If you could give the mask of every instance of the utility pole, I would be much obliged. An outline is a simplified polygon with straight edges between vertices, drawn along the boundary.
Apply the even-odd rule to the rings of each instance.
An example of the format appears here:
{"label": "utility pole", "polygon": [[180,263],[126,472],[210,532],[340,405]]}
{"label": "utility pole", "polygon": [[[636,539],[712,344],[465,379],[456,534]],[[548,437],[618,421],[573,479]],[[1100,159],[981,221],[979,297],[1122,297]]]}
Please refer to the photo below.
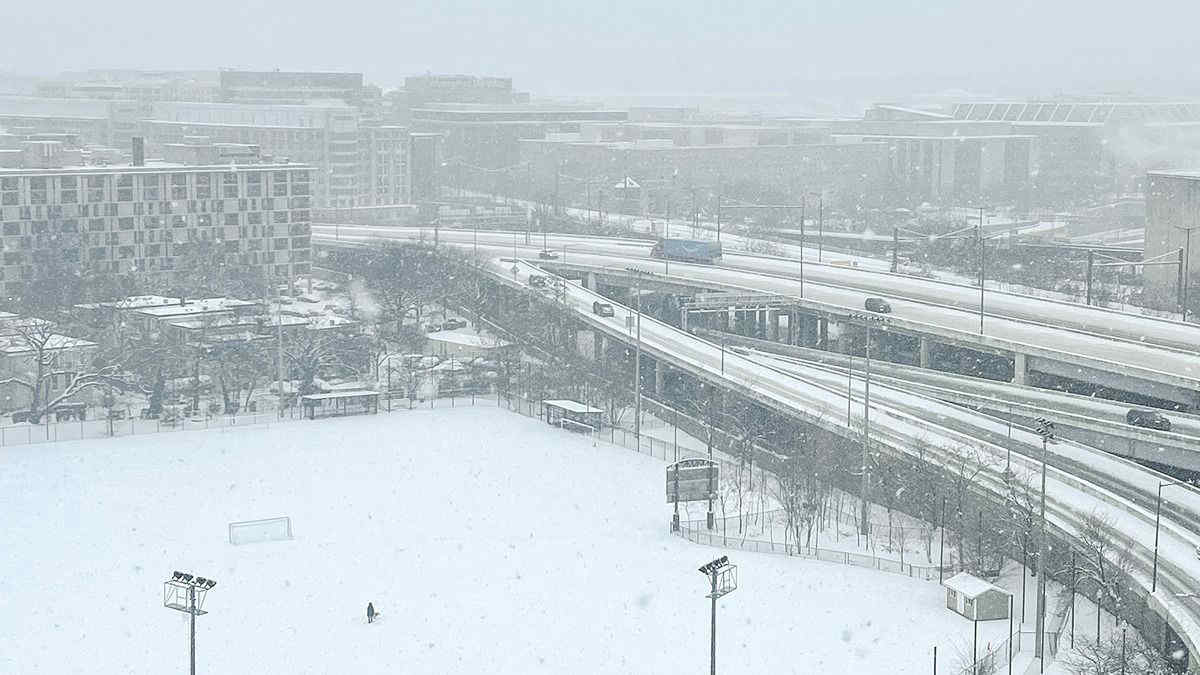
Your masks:
{"label": "utility pole", "polygon": [[561,162],[556,156],[555,163],[555,190],[554,215],[560,215],[562,211],[560,201],[560,189],[561,167]]}
{"label": "utility pole", "polygon": [[800,243],[801,241],[799,268],[800,272],[799,276],[800,288],[800,297],[804,298],[804,271],[805,239],[806,200],[807,195],[802,195],[800,229]]}
{"label": "utility pole", "polygon": [[1035,656],[1039,661],[1039,672],[1044,672],[1045,652],[1045,646],[1044,641],[1046,601],[1045,594],[1046,584],[1045,575],[1046,537],[1046,487],[1048,443],[1053,436],[1054,430],[1054,423],[1044,418],[1037,418],[1037,433],[1042,437],[1041,493],[1040,498],[1040,530],[1038,546],[1037,575],[1038,573],[1036,630],[1035,643]]}
{"label": "utility pole", "polygon": [[870,505],[869,501],[870,433],[869,413],[870,403],[870,381],[871,331],[869,323],[867,329],[864,404],[864,429],[862,463],[861,499],[862,503],[862,515],[860,527],[861,533],[867,537],[869,543],[869,525]]}
{"label": "utility pole", "polygon": [[818,262],[823,262],[823,192],[819,196],[818,225]]}
{"label": "utility pole", "polygon": [[984,331],[984,303],[985,281],[985,250],[986,246],[982,228],[983,218],[983,210],[981,207],[980,212],[980,224],[977,229],[979,245],[979,262],[980,270],[979,274],[980,292],[980,334],[982,335]]}
{"label": "utility pole", "polygon": [[1086,281],[1085,304],[1089,306],[1092,304],[1093,272],[1095,250],[1089,249],[1088,251],[1086,277]]}
{"label": "utility pole", "polygon": [[719,180],[716,195],[716,227],[717,241],[720,242],[721,228],[721,213],[722,205],[720,188],[721,188]]}
{"label": "utility pole", "polygon": [[891,266],[891,272],[895,274],[898,270],[898,248],[899,244],[898,233],[898,227],[893,227],[893,244]]}

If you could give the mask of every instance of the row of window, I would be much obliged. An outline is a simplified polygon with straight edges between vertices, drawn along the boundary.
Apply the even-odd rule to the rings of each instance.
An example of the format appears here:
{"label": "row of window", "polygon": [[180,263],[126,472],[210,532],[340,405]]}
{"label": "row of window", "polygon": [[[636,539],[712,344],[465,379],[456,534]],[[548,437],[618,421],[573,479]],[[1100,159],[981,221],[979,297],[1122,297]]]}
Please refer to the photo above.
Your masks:
{"label": "row of window", "polygon": [[41,204],[55,203],[72,204],[84,201],[91,203],[111,201],[130,202],[137,196],[143,201],[227,198],[256,198],[268,195],[276,197],[312,195],[308,171],[273,171],[269,187],[265,187],[264,172],[249,171],[218,174],[197,173],[147,174],[123,174],[95,176],[29,176],[23,181],[17,177],[0,177],[0,205]]}
{"label": "row of window", "polygon": [[[98,272],[115,274],[135,270],[142,272],[154,272],[174,275],[177,281],[185,281],[191,272],[174,272],[174,258],[159,258],[157,259],[140,259],[97,261],[92,264],[92,269]],[[286,278],[290,275],[304,275],[310,272],[310,264],[306,262],[291,264],[277,264],[273,258],[250,262],[238,262],[244,265],[260,265],[266,267],[277,277]],[[11,296],[21,295],[25,289],[25,282],[14,280],[4,283],[4,291]],[[28,279],[32,277],[31,268],[24,267],[15,276],[21,279]],[[0,269],[0,278],[7,276]],[[15,275],[8,275],[10,279]]]}
{"label": "row of window", "polygon": [[0,231],[6,236],[20,236],[28,234],[63,233],[75,233],[81,231],[98,232],[116,230],[128,230],[145,229],[196,227],[209,227],[220,224],[226,227],[256,226],[266,224],[291,224],[291,234],[308,233],[309,227],[309,211],[274,211],[270,212],[252,212],[223,214],[222,219],[217,219],[211,214],[204,213],[193,215],[103,217],[84,219],[69,218],[58,221],[37,220],[25,221],[8,221],[0,225]]}

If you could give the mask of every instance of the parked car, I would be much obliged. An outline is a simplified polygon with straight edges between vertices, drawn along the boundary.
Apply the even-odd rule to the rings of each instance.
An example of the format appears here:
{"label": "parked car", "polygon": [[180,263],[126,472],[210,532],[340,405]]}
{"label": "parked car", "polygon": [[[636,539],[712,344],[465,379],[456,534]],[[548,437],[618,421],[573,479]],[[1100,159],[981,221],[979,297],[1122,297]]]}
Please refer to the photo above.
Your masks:
{"label": "parked car", "polygon": [[459,328],[465,327],[469,324],[464,320],[455,318],[447,319],[443,325],[443,330],[453,330]]}
{"label": "parked car", "polygon": [[547,282],[546,277],[539,275],[531,275],[529,278],[529,286],[536,288],[543,288],[547,286]]}
{"label": "parked car", "polygon": [[424,330],[429,333],[442,331],[443,327],[441,323],[430,323],[425,325]]}
{"label": "parked car", "polygon": [[1128,424],[1141,427],[1164,431],[1170,431],[1172,427],[1171,420],[1158,411],[1139,409],[1130,409],[1127,413],[1126,419]]}
{"label": "parked car", "polygon": [[546,260],[555,260],[559,258],[559,254],[555,251],[551,250],[543,250],[539,252],[539,258]]}
{"label": "parked car", "polygon": [[892,311],[892,307],[887,301],[880,298],[871,297],[866,299],[864,306],[869,311],[877,313],[889,313]]}
{"label": "parked car", "polygon": [[614,317],[614,310],[611,304],[598,301],[593,302],[593,313],[599,316],[606,317]]}

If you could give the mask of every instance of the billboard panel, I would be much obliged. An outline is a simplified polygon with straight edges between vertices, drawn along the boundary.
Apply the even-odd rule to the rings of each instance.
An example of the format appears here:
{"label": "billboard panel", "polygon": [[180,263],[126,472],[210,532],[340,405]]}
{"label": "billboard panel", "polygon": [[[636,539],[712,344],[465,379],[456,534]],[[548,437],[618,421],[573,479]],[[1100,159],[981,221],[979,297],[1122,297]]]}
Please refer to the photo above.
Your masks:
{"label": "billboard panel", "polygon": [[666,489],[667,503],[694,501],[706,501],[716,497],[719,475],[719,468],[716,462],[701,458],[688,458],[667,466],[666,481]]}

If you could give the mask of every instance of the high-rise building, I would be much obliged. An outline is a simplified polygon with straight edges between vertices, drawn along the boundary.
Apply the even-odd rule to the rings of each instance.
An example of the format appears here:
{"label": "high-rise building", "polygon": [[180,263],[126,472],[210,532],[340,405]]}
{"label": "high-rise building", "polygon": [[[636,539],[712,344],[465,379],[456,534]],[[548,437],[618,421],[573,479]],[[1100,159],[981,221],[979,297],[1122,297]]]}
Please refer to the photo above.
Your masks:
{"label": "high-rise building", "polygon": [[1176,309],[1187,294],[1186,302],[1194,313],[1200,298],[1200,289],[1195,282],[1200,275],[1200,171],[1151,171],[1147,175],[1145,244],[1144,260],[1165,263],[1180,261],[1183,265],[1147,265],[1144,269],[1145,283],[1148,305],[1166,309]]}
{"label": "high-rise building", "polygon": [[257,103],[298,104],[326,99],[342,101],[353,104],[364,96],[364,82],[362,73],[308,72],[255,71],[222,70],[220,74],[220,84],[221,100],[228,102]]}
{"label": "high-rise building", "polygon": [[257,269],[266,274],[285,278],[310,271],[310,207],[312,191],[312,168],[295,164],[199,166],[168,165],[0,169],[0,269],[6,294],[19,294],[40,265],[59,265],[91,273],[135,273],[165,284],[185,282],[200,250],[216,251],[202,263]]}
{"label": "high-rise building", "polygon": [[317,205],[346,207],[357,205],[359,190],[359,115],[356,109],[339,102],[330,101],[322,104],[298,105],[164,102],[154,105],[154,117],[140,122],[150,156],[159,157],[165,144],[180,143],[192,136],[206,137],[216,143],[250,144],[259,146],[263,154],[277,161],[284,160],[305,164],[313,167],[313,197]]}

